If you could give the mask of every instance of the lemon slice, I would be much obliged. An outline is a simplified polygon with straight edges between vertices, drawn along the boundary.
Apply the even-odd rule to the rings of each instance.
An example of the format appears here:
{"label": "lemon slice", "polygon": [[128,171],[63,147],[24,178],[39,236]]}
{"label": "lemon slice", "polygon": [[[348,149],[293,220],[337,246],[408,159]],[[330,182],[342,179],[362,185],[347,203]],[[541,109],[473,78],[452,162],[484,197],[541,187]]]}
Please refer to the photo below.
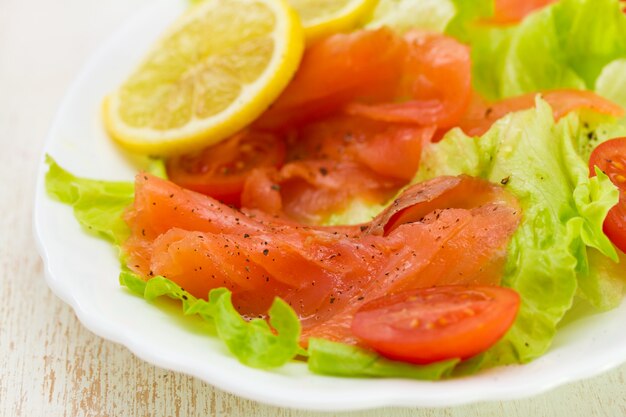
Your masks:
{"label": "lemon slice", "polygon": [[324,36],[339,32],[343,32],[351,30],[358,26],[373,10],[378,0],[289,0],[290,3],[298,13],[302,21],[308,43]]}
{"label": "lemon slice", "polygon": [[284,89],[298,67],[304,47],[304,37],[298,17],[284,0],[211,0],[196,4],[173,25],[157,43],[140,66],[124,83],[121,87],[106,98],[103,105],[105,128],[114,139],[129,150],[157,155],[185,152],[216,143],[246,126],[262,113]]}

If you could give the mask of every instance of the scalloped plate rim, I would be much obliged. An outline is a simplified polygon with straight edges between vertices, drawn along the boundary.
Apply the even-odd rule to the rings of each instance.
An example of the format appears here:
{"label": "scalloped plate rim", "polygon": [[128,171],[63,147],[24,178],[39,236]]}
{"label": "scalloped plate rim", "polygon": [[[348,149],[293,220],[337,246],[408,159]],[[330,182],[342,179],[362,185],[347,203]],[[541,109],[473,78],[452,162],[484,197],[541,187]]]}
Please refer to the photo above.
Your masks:
{"label": "scalloped plate rim", "polygon": [[[43,261],[47,284],[57,296],[71,307],[82,324],[88,329],[99,336],[125,346],[139,358],[156,366],[194,376],[221,389],[234,394],[268,404],[290,408],[329,411],[361,410],[388,406],[425,407],[447,407],[481,402],[519,399],[540,394],[564,384],[595,376],[626,362],[626,343],[611,347],[604,354],[569,369],[569,373],[565,372],[552,374],[531,380],[521,380],[518,385],[502,387],[500,380],[506,379],[507,373],[530,365],[500,368],[473,376],[448,381],[430,382],[389,379],[385,380],[340,378],[311,375],[306,377],[322,383],[329,380],[329,386],[303,392],[293,387],[293,380],[301,378],[303,364],[290,364],[294,372],[265,371],[255,370],[238,363],[232,365],[233,358],[219,352],[228,363],[244,374],[282,378],[285,385],[267,385],[269,381],[249,381],[245,378],[224,374],[223,364],[208,364],[203,366],[166,355],[151,345],[138,333],[131,333],[123,324],[98,315],[71,285],[63,268],[56,259],[50,256],[49,250],[55,242],[49,240],[50,222],[46,221],[46,210],[61,203],[54,202],[46,195],[44,181],[46,168],[43,156],[59,142],[58,131],[66,122],[67,113],[86,82],[104,59],[131,33],[142,25],[149,25],[153,17],[172,7],[169,2],[161,1],[139,12],[99,48],[84,67],[64,97],[49,133],[39,164],[33,218],[33,228],[37,249]],[[608,313],[626,319],[626,303],[622,302],[619,308]],[[484,379],[491,384],[480,390],[465,390]],[[334,385],[337,380],[341,381],[338,385],[347,387],[339,396]],[[361,391],[349,389],[354,383],[368,395],[359,395]],[[431,396],[433,392],[445,391],[447,395]],[[549,352],[533,364],[537,363],[553,354]],[[82,239],[98,239],[83,233]],[[152,307],[145,304],[146,314],[150,314]],[[178,0],[178,8],[182,7],[183,0]],[[134,297],[129,293],[124,293],[125,297]],[[112,279],[117,283],[116,277],[103,277]],[[293,393],[305,395],[297,398]],[[449,390],[461,386],[459,390]],[[114,257],[111,262],[118,263]],[[376,388],[370,393],[370,387]]]}

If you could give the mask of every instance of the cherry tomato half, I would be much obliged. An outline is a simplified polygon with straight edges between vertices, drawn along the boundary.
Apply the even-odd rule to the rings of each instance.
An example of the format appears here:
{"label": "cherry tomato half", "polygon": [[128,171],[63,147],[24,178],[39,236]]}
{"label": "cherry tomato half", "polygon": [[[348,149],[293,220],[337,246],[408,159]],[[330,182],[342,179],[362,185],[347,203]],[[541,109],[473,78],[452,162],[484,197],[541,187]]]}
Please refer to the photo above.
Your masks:
{"label": "cherry tomato half", "polygon": [[244,183],[250,172],[256,168],[279,167],[284,163],[286,151],[284,142],[276,135],[252,131],[243,131],[224,141],[196,153],[173,157],[167,161],[167,171],[171,181],[181,186],[210,196],[228,204],[239,205]]}
{"label": "cherry tomato half", "polygon": [[366,344],[381,354],[392,359],[415,363],[427,363],[454,358],[465,359],[484,351],[498,341],[512,325],[519,309],[520,299],[516,292],[508,288],[485,286],[441,286],[413,290],[382,297],[365,304],[355,315],[351,326],[352,332]]}
{"label": "cherry tomato half", "polygon": [[604,232],[609,238],[622,252],[626,252],[626,137],[608,140],[601,144],[592,152],[589,163],[591,176],[595,176],[595,166],[608,175],[611,180],[620,190],[620,198],[619,203],[610,210],[604,222]]}

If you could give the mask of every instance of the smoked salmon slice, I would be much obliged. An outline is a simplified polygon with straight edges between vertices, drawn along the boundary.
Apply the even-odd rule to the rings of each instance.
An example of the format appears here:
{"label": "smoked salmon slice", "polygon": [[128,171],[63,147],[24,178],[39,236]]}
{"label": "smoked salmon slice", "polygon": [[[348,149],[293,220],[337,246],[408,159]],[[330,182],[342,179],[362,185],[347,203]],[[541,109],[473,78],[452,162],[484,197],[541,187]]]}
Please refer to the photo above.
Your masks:
{"label": "smoked salmon slice", "polygon": [[246,317],[262,316],[277,295],[288,302],[300,317],[303,327],[303,344],[310,336],[321,336],[346,342],[356,342],[349,330],[351,318],[358,307],[367,300],[400,290],[436,285],[498,283],[509,240],[521,217],[517,203],[502,187],[469,177],[442,177],[409,187],[392,205],[369,224],[343,227],[320,227],[304,226],[258,211],[240,211],[224,205],[207,196],[183,189],[173,183],[145,174],[136,177],[136,199],[125,218],[133,233],[123,246],[129,268],[147,279],[158,274],[167,277],[197,297],[206,298],[211,288],[226,287],[232,291],[235,307]]}

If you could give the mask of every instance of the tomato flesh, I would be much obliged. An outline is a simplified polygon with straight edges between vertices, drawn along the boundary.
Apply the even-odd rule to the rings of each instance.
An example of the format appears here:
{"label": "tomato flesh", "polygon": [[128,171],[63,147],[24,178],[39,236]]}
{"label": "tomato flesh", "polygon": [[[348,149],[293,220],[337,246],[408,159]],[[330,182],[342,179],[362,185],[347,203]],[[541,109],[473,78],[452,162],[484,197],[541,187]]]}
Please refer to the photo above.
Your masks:
{"label": "tomato flesh", "polygon": [[620,190],[620,199],[617,205],[610,210],[603,225],[605,234],[607,235],[614,245],[618,247],[622,252],[626,252],[626,137],[609,140],[601,144],[592,152],[589,163],[591,176],[596,176],[595,169],[596,166],[607,175],[611,180]]}
{"label": "tomato flesh", "polygon": [[286,150],[284,142],[276,135],[252,131],[243,131],[224,141],[193,154],[181,155],[169,159],[166,164],[169,178],[175,183],[181,186],[210,196],[228,204],[240,205],[240,197],[246,178],[252,170],[259,168],[280,166],[284,162]]}
{"label": "tomato flesh", "polygon": [[408,291],[379,298],[364,305],[355,314],[351,328],[354,334],[372,348],[381,354],[392,359],[422,364],[453,358],[466,359],[486,350],[499,340],[513,324],[520,304],[519,295],[513,290],[501,287],[479,286],[472,287],[460,286],[443,286]]}

